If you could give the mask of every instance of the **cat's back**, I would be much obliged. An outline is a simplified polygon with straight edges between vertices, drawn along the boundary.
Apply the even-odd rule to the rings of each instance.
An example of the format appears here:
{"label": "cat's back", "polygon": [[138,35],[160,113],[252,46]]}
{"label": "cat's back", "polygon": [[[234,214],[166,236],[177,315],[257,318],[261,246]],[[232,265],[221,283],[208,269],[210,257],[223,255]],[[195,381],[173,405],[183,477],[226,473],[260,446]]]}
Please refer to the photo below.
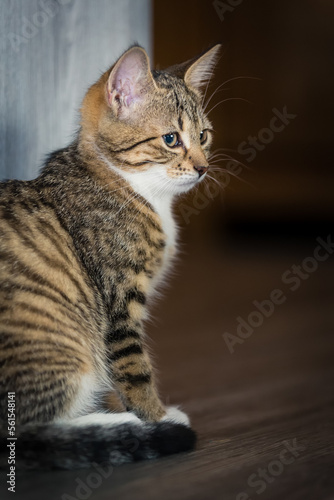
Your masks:
{"label": "cat's back", "polygon": [[[15,369],[21,361],[31,354],[31,350],[40,350],[43,346],[44,352],[48,352],[48,346],[58,346],[47,360],[59,363],[64,353],[71,349],[82,354],[88,352],[86,348],[91,342],[91,326],[93,322],[89,313],[96,299],[75,251],[72,239],[58,218],[51,197],[47,197],[47,190],[38,181],[7,181],[0,184],[0,339],[3,361],[7,372]],[[82,355],[82,357],[83,364],[90,361]],[[80,324],[80,338],[77,332]]]}
{"label": "cat's back", "polygon": [[[1,281],[8,283],[19,276],[23,281],[26,276],[35,277],[36,282],[42,283],[48,280],[50,288],[52,279],[61,268],[63,274],[71,274],[70,267],[75,269],[76,260],[72,243],[67,231],[63,228],[60,221],[57,217],[52,201],[47,195],[47,190],[43,189],[43,186],[34,181],[20,181],[14,180],[0,183],[0,258],[1,266],[0,271]],[[64,282],[60,278],[57,283]]]}

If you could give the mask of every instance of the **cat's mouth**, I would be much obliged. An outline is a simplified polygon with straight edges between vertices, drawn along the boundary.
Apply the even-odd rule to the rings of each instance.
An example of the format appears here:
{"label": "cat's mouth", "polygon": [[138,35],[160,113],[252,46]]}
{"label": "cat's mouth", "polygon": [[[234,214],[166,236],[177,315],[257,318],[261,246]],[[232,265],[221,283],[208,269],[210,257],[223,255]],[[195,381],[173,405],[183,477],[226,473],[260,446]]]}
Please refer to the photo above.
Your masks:
{"label": "cat's mouth", "polygon": [[194,185],[200,180],[199,176],[198,179],[196,176],[196,178],[185,180],[181,181],[183,182],[178,182],[182,185],[188,186],[193,185]]}
{"label": "cat's mouth", "polygon": [[190,179],[188,179],[182,180],[182,184],[187,185],[193,185],[197,184],[197,183],[202,181],[205,177],[205,172],[204,174],[197,176],[197,175]]}
{"label": "cat's mouth", "polygon": [[181,192],[185,192],[191,190],[197,184],[202,181],[205,176],[206,175],[204,175],[200,177],[194,176],[193,178],[189,179],[178,179],[177,183],[176,184],[176,188]]}

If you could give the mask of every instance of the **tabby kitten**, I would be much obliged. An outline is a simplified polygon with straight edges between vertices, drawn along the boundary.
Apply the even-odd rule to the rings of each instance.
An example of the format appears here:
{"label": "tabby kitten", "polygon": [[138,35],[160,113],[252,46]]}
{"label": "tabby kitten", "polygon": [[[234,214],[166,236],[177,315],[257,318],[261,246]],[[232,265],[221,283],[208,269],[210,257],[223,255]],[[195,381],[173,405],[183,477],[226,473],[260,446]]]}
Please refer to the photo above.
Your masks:
{"label": "tabby kitten", "polygon": [[[162,71],[150,71],[148,55],[140,46],[131,47],[88,91],[81,107],[81,125],[77,138],[70,146],[51,154],[39,177],[31,181],[11,180],[0,184],[0,359],[1,371],[0,384],[2,436],[7,436],[7,394],[15,391],[16,407],[17,464],[28,466],[67,468],[87,467],[94,463],[118,464],[193,449],[196,439],[186,415],[176,408],[165,408],[159,397],[143,330],[147,304],[171,264],[176,244],[176,229],[172,213],[172,202],[176,195],[186,192],[203,180],[208,169],[207,159],[211,142],[211,125],[202,108],[203,85],[211,75],[219,49],[217,45],[198,58]],[[126,411],[114,414],[106,396],[116,390]],[[110,406],[103,410],[103,400]],[[1,457],[2,465],[6,464],[6,458]]]}

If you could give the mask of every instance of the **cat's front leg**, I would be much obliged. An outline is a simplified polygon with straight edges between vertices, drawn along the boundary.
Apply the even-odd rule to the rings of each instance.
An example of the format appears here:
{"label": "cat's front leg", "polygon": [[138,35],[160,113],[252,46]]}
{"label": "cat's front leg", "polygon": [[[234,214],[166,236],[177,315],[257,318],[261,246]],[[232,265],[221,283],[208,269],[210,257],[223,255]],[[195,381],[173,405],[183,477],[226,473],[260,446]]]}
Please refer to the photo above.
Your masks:
{"label": "cat's front leg", "polygon": [[166,410],[159,397],[156,385],[154,373],[147,349],[144,342],[141,321],[125,321],[113,328],[109,336],[109,355],[111,372],[114,386],[118,392],[123,403],[128,410],[132,411],[140,418],[149,421],[160,421],[166,414]]}

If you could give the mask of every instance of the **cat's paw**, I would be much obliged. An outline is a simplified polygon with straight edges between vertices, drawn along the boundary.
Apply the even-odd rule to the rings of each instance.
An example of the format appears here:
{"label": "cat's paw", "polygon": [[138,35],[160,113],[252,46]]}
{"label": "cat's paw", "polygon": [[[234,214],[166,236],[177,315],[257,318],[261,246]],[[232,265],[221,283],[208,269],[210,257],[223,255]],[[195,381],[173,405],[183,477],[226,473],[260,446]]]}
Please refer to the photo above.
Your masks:
{"label": "cat's paw", "polygon": [[172,422],[184,425],[190,427],[190,421],[188,416],[183,412],[176,407],[167,407],[166,409],[166,413],[163,418],[162,416],[161,422]]}

